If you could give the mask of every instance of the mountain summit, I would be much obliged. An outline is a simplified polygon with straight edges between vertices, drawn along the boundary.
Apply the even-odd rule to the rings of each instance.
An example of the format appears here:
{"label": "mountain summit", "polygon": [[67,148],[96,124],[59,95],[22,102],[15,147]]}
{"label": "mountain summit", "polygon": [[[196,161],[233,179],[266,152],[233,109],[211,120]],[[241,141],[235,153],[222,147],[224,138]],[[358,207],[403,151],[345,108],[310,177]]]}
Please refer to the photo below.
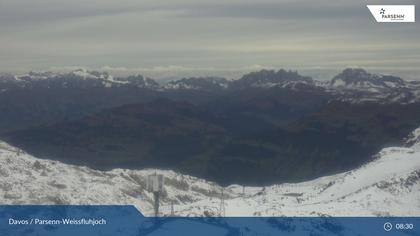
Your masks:
{"label": "mountain summit", "polygon": [[241,77],[240,79],[233,82],[233,87],[238,88],[260,87],[264,88],[275,87],[292,87],[297,84],[307,84],[314,85],[312,78],[305,76],[300,76],[297,72],[293,71],[288,71],[281,69],[277,71],[271,70],[262,70],[258,72],[252,72]]}
{"label": "mountain summit", "polygon": [[333,78],[329,84],[333,87],[339,87],[351,89],[364,88],[373,88],[371,89],[380,88],[384,89],[387,88],[397,88],[405,86],[404,80],[398,77],[392,76],[371,74],[363,69],[355,69],[349,68],[344,70]]}
{"label": "mountain summit", "polygon": [[172,90],[177,89],[181,89],[185,90],[190,89],[198,90],[209,91],[224,89],[228,88],[230,81],[224,78],[216,77],[194,77],[190,78],[185,78],[178,80],[169,82],[169,83],[164,86],[165,89],[169,89]]}

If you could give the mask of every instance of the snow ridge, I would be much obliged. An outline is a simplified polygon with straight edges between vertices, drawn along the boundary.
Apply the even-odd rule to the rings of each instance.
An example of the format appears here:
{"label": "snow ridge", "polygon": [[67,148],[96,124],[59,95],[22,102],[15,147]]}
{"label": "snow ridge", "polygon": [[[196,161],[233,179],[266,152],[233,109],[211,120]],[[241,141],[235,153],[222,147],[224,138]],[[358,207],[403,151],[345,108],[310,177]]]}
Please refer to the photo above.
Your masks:
{"label": "snow ridge", "polygon": [[406,81],[396,76],[372,74],[360,68],[349,68],[344,70],[329,81],[320,81],[314,80],[310,77],[300,75],[294,71],[287,71],[282,69],[277,71],[271,70],[263,70],[247,74],[236,80],[228,80],[224,78],[214,77],[198,77],[184,78],[170,82],[165,85],[161,85],[152,79],[138,75],[133,75],[119,78],[115,78],[106,72],[91,71],[83,68],[72,71],[59,73],[51,72],[30,72],[27,74],[18,76],[7,74],[0,74],[0,93],[15,87],[32,87],[63,88],[74,87],[78,88],[82,87],[101,87],[108,88],[128,86],[162,91],[185,90],[218,91],[244,89],[255,88],[259,89],[282,88],[299,91],[306,90],[321,90],[334,96],[334,99],[354,103],[374,102],[385,103],[412,103],[420,101],[420,81]]}
{"label": "snow ridge", "polygon": [[109,171],[99,171],[84,167],[64,164],[57,161],[38,159],[22,151],[3,142],[0,142],[0,204],[133,204],[147,215],[153,215],[152,202],[153,197],[146,189],[146,177],[154,173],[163,174],[165,181],[165,189],[162,195],[161,215],[170,214],[170,204],[174,204],[175,214],[186,216],[220,215],[221,198],[224,197],[226,215],[231,216],[317,216],[321,215],[344,216],[420,216],[420,210],[420,154],[420,128],[414,131],[407,140],[409,147],[396,147],[384,148],[371,162],[351,171],[324,177],[301,183],[290,183],[261,187],[252,187],[233,185],[224,188],[212,182],[167,170],[136,170],[116,169]]}

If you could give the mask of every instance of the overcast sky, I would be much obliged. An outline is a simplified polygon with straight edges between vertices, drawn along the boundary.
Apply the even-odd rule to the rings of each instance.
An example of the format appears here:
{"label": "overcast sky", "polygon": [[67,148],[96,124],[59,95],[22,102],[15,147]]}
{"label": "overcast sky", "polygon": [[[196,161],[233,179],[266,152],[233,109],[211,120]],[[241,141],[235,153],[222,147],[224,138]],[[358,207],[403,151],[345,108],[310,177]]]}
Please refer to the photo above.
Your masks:
{"label": "overcast sky", "polygon": [[[324,77],[348,67],[362,67],[374,72],[389,73],[412,79],[420,79],[420,24],[418,14],[416,23],[376,23],[365,4],[395,4],[396,1],[324,0],[273,0],[269,1],[253,0],[183,0],[65,0],[0,0],[0,72],[22,72],[32,70],[61,70],[77,67],[107,70],[117,73],[131,73],[138,72],[157,77],[200,75],[217,75],[234,76],[239,73],[264,68],[281,68],[298,70],[305,74]],[[419,5],[420,1],[398,0],[398,4],[415,4]]]}

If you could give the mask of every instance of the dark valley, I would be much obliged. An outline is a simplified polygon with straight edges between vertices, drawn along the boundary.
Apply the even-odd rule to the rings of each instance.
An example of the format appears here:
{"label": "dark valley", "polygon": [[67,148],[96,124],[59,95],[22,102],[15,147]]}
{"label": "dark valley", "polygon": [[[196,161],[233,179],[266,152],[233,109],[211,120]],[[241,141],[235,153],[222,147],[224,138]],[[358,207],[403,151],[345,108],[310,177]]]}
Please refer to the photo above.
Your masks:
{"label": "dark valley", "polygon": [[141,76],[114,78],[108,74],[81,70],[63,74],[41,73],[31,73],[26,76],[3,75],[0,81],[0,135],[2,139],[36,156],[99,169],[125,168],[140,169],[153,167],[173,170],[214,181],[226,186],[232,183],[254,185],[301,181],[352,169],[373,159],[375,153],[387,146],[401,145],[403,138],[420,125],[420,84],[396,77],[371,74],[361,69],[347,69],[328,81],[318,81],[291,71],[281,70],[277,71],[265,70],[248,74],[236,81],[217,77],[187,78],[160,85],[152,79]]}

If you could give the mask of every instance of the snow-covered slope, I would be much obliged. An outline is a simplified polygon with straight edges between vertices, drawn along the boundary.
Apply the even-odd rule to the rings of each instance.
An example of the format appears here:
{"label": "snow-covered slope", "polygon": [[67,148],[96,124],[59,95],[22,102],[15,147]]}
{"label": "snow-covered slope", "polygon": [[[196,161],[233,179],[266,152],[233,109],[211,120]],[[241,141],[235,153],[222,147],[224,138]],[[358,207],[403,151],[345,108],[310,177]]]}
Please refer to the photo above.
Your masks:
{"label": "snow-covered slope", "polygon": [[227,91],[245,89],[260,89],[281,88],[299,91],[310,90],[321,90],[333,96],[333,99],[354,103],[372,102],[385,103],[409,103],[420,102],[420,81],[407,81],[395,76],[388,75],[372,74],[360,68],[347,68],[333,78],[329,81],[322,81],[314,80],[310,77],[301,75],[294,71],[288,71],[281,69],[277,71],[271,70],[263,70],[246,74],[239,79],[235,80],[228,80],[224,78],[214,77],[198,77],[184,78],[172,81],[164,85],[161,85],[152,79],[139,75],[134,75],[115,78],[108,73],[103,71],[92,71],[84,69],[78,69],[73,71],[60,73],[52,72],[32,72],[22,75],[15,75],[0,73],[0,93],[16,87],[21,88],[98,88],[131,87],[163,91],[186,90],[213,91]]}
{"label": "snow-covered slope", "polygon": [[176,215],[218,215],[223,214],[221,200],[223,195],[225,214],[229,216],[309,216],[314,215],[359,216],[387,215],[398,216],[420,216],[420,129],[416,129],[408,140],[410,147],[399,147],[385,148],[369,163],[354,170],[301,183],[276,185],[263,187],[246,187],[235,185],[223,188],[214,183],[193,177],[165,170],[131,170],[117,169],[110,171],[98,171],[83,167],[64,164],[56,161],[38,159],[4,143],[0,142],[0,204],[133,204],[147,215],[152,215],[152,194],[146,191],[146,177],[154,173],[162,174],[165,179],[165,188],[162,195],[161,214],[170,214],[173,203]]}
{"label": "snow-covered slope", "polygon": [[171,81],[162,87],[165,89],[170,90],[174,90],[178,89],[185,90],[191,89],[192,90],[202,90],[206,91],[225,89],[229,87],[230,81],[227,80],[223,78],[215,77],[201,77],[197,78],[194,77],[190,78],[184,78],[179,80]]}
{"label": "snow-covered slope", "polygon": [[420,101],[419,93],[420,89],[416,81],[406,81],[396,76],[372,74],[360,68],[349,68],[344,70],[333,78],[329,83],[317,84],[321,86],[331,93],[337,95],[340,100],[356,103],[372,101],[379,102],[390,102],[411,103]]}
{"label": "snow-covered slope", "polygon": [[396,88],[405,86],[405,82],[401,78],[392,76],[388,76],[371,74],[362,69],[355,69],[349,68],[344,70],[339,74],[334,77],[330,82],[331,87],[336,87],[348,89],[364,89],[379,90],[389,88]]}
{"label": "snow-covered slope", "polygon": [[159,84],[153,80],[140,75],[136,75],[120,78],[115,78],[107,72],[90,71],[85,69],[78,69],[73,71],[60,73],[48,72],[29,72],[28,74],[11,76],[7,74],[0,74],[0,86],[4,89],[10,88],[13,84],[15,87],[28,88],[38,87],[45,88],[95,88],[102,87],[106,88],[128,86],[140,88],[157,89],[159,88]]}
{"label": "snow-covered slope", "polygon": [[208,198],[219,193],[221,188],[209,182],[192,177],[178,174],[172,171],[154,170],[140,170],[142,171],[117,169],[110,171],[98,171],[83,167],[64,164],[56,161],[38,159],[26,153],[3,142],[0,142],[0,204],[132,204],[136,206],[143,212],[152,213],[152,195],[146,191],[146,179],[148,175],[156,173],[165,175],[165,191],[163,195],[163,204],[171,203],[169,199],[176,200],[175,204],[186,204]]}
{"label": "snow-covered slope", "polygon": [[288,71],[281,69],[277,71],[271,70],[263,70],[256,72],[252,72],[244,75],[238,80],[233,81],[231,87],[235,89],[258,88],[270,88],[275,87],[284,88],[297,89],[302,86],[304,87],[309,86],[314,86],[315,84],[312,78],[305,76],[300,76],[297,72],[293,71]]}

